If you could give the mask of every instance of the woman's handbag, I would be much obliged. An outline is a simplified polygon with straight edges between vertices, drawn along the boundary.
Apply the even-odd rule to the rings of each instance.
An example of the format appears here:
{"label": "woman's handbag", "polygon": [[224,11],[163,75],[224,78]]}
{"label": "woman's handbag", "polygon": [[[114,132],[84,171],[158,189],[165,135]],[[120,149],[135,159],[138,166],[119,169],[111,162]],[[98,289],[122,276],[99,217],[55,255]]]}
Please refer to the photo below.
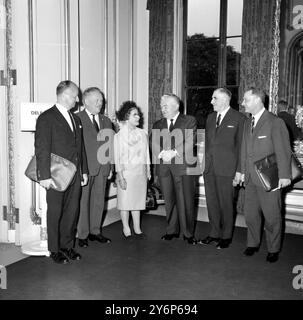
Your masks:
{"label": "woman's handbag", "polygon": [[[57,191],[61,191],[61,192],[65,191],[71,182],[77,170],[75,165],[70,161],[55,154],[51,153],[51,177],[53,181],[51,188]],[[28,165],[25,171],[25,175],[30,179],[34,181],[40,183],[37,177],[37,173],[36,156],[33,156]]]}
{"label": "woman's handbag", "polygon": [[[262,159],[255,162],[255,169],[260,181],[262,185],[266,191],[270,191],[278,187],[279,178],[278,173],[278,168],[275,154],[271,154]],[[293,152],[291,158],[291,170],[292,178],[291,176],[292,181],[299,180],[303,178],[303,169],[302,165]]]}
{"label": "woman's handbag", "polygon": [[148,184],[147,188],[146,205],[146,210],[155,210],[157,207],[157,201],[156,196],[155,194],[152,186]]}

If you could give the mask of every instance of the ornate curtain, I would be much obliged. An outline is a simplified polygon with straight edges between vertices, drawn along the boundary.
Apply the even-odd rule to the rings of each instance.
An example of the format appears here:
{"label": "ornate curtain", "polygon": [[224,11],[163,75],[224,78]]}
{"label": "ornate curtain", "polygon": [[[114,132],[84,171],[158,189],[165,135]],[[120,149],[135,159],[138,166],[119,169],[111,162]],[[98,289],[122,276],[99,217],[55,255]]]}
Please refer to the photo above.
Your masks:
{"label": "ornate curtain", "polygon": [[172,92],[173,84],[173,60],[174,38],[174,0],[148,0],[147,4],[147,8],[150,12],[150,29],[149,34],[150,38],[149,43],[150,44],[149,51],[149,104],[148,125],[149,131],[152,127],[152,124],[157,120],[161,118],[160,103],[160,99],[163,94],[166,93]]}
{"label": "ornate curtain", "polygon": [[241,60],[239,97],[242,99],[244,92],[252,86],[263,88],[269,96],[269,110],[276,113],[276,104],[278,85],[279,40],[279,32],[280,0],[244,0],[243,10],[242,35],[242,56]]}

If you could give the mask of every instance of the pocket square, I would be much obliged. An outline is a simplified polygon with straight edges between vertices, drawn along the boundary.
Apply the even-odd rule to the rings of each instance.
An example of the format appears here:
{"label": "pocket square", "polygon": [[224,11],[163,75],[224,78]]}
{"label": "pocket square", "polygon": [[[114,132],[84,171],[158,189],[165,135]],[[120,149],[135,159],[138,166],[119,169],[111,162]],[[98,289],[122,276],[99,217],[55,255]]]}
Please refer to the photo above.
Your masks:
{"label": "pocket square", "polygon": [[262,139],[267,138],[267,136],[258,136],[258,139]]}
{"label": "pocket square", "polygon": [[234,126],[230,125],[226,126],[229,128],[234,128]]}

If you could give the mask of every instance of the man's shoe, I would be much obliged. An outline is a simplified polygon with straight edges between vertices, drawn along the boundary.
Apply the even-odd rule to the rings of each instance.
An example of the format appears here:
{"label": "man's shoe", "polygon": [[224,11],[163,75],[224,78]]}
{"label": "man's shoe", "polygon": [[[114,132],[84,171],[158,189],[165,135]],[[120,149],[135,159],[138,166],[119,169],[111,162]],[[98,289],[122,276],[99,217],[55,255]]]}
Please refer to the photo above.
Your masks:
{"label": "man's shoe", "polygon": [[276,262],[277,260],[278,262],[279,256],[279,252],[274,252],[276,253],[268,253],[267,256],[266,261],[272,263]]}
{"label": "man's shoe", "polygon": [[220,239],[219,242],[216,247],[218,248],[216,249],[223,249],[228,248],[231,242],[231,239]]}
{"label": "man's shoe", "polygon": [[246,256],[253,256],[254,254],[254,253],[258,252],[259,248],[257,247],[247,247],[244,252],[243,254]]}
{"label": "man's shoe", "polygon": [[188,238],[184,236],[183,237],[184,241],[186,241],[189,243],[187,244],[196,245],[197,243],[197,241],[193,236]]}
{"label": "man's shoe", "polygon": [[146,234],[142,232],[140,233],[139,234],[134,232],[134,237],[138,239],[141,239],[142,240],[147,238]]}
{"label": "man's shoe", "polygon": [[64,249],[60,249],[63,254],[67,257],[72,260],[81,260],[81,258],[82,258],[80,254],[76,252],[73,248],[68,249],[62,248]]}
{"label": "man's shoe", "polygon": [[93,235],[95,234],[89,234],[88,239],[91,241],[97,241],[101,243],[110,243],[111,241],[111,240],[105,237],[101,234]]}
{"label": "man's shoe", "polygon": [[177,234],[166,234],[161,237],[162,240],[166,240],[168,241],[174,239],[172,238],[177,238],[180,236]]}
{"label": "man's shoe", "polygon": [[88,239],[87,238],[85,239],[78,239],[78,243],[79,247],[84,247],[84,248],[88,247]]}
{"label": "man's shoe", "polygon": [[215,244],[219,243],[220,239],[218,238],[216,238],[208,236],[207,237],[201,240],[198,240],[198,243],[201,244],[208,245],[213,243],[217,243]]}
{"label": "man's shoe", "polygon": [[62,264],[67,264],[69,261],[63,253],[59,251],[60,252],[51,252],[50,256],[55,263]]}

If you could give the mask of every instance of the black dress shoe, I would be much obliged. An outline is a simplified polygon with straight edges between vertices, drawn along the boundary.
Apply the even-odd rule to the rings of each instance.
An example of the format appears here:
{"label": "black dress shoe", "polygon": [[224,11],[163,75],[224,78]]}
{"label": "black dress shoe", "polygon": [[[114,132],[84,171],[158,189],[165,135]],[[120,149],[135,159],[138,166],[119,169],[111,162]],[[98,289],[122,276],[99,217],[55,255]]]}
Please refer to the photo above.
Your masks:
{"label": "black dress shoe", "polygon": [[269,263],[273,263],[277,261],[278,261],[279,257],[279,252],[274,252],[276,253],[268,253],[267,256],[266,261],[271,262]]}
{"label": "black dress shoe", "polygon": [[199,244],[210,245],[208,244],[217,243],[215,244],[219,243],[220,239],[218,238],[216,238],[208,236],[207,237],[203,239],[198,241]]}
{"label": "black dress shoe", "polygon": [[80,254],[76,252],[73,248],[67,249],[64,248],[60,249],[63,254],[67,257],[72,260],[81,260],[81,258],[82,258]]}
{"label": "black dress shoe", "polygon": [[67,264],[69,261],[67,257],[61,252],[51,252],[50,256],[55,263],[62,264]]}
{"label": "black dress shoe", "polygon": [[247,256],[251,256],[255,254],[254,253],[258,252],[259,248],[257,247],[247,247],[244,252],[243,254]]}
{"label": "black dress shoe", "polygon": [[183,237],[184,241],[186,241],[189,243],[187,244],[196,245],[197,243],[197,241],[193,236],[188,238],[184,236]]}
{"label": "black dress shoe", "polygon": [[134,233],[134,236],[138,239],[146,239],[147,238],[146,234],[145,234],[142,232],[138,234],[136,233]]}
{"label": "black dress shoe", "polygon": [[79,247],[84,247],[84,248],[88,247],[88,239],[87,238],[85,239],[78,239],[78,243]]}
{"label": "black dress shoe", "polygon": [[177,238],[180,236],[177,234],[166,234],[162,236],[161,239],[164,240],[172,240],[173,238]]}
{"label": "black dress shoe", "polygon": [[97,241],[101,243],[110,243],[111,241],[111,240],[107,238],[100,234],[95,235],[93,234],[89,234],[88,239],[91,241]]}
{"label": "black dress shoe", "polygon": [[220,239],[219,242],[216,247],[218,248],[216,249],[223,249],[228,248],[231,242],[231,239]]}

